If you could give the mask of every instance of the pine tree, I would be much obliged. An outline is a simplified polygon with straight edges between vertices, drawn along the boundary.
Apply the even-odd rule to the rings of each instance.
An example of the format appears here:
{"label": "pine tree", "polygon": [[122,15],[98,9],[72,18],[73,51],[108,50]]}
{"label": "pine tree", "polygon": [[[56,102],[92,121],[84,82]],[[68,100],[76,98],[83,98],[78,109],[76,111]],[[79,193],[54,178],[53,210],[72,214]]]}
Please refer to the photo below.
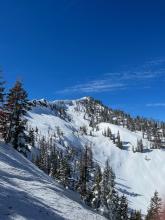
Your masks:
{"label": "pine tree", "polygon": [[143,143],[142,139],[138,140],[137,141],[137,145],[136,152],[141,152],[142,153],[144,149]]}
{"label": "pine tree", "polygon": [[38,135],[38,127],[36,125],[35,131]]}
{"label": "pine tree", "polygon": [[34,129],[32,129],[34,128],[30,129],[29,134],[29,142],[33,148],[35,145],[35,138]]}
{"label": "pine tree", "polygon": [[68,187],[69,185],[70,171],[70,167],[67,156],[65,154],[65,157],[62,153],[61,156],[59,163],[60,164],[59,171],[59,179],[61,183],[62,183],[64,187]]}
{"label": "pine tree", "polygon": [[107,160],[105,164],[104,173],[103,171],[101,186],[101,209],[103,210],[103,214],[110,219],[113,219],[113,194],[115,183],[115,174],[113,172],[111,166],[110,168],[109,160]]}
{"label": "pine tree", "polygon": [[79,187],[79,191],[82,197],[85,197],[87,194],[87,189],[88,173],[88,162],[87,160],[88,150],[87,146],[85,146],[85,150],[82,153],[80,161],[80,174]]}
{"label": "pine tree", "polygon": [[4,88],[5,83],[2,79],[1,72],[0,73],[0,110],[4,109],[3,108],[5,95],[5,86]]}
{"label": "pine tree", "polygon": [[39,142],[40,153],[38,159],[37,164],[38,162],[38,167],[46,173],[49,174],[49,163],[50,163],[48,155],[48,145],[44,136],[43,136]]}
{"label": "pine tree", "polygon": [[135,211],[135,214],[136,220],[142,220],[142,216],[141,211]]}
{"label": "pine tree", "polygon": [[58,154],[55,148],[54,146],[51,152],[50,159],[50,171],[49,175],[54,178],[58,177],[57,176],[57,172],[59,165],[59,161]]}
{"label": "pine tree", "polygon": [[112,210],[113,218],[114,220],[119,219],[120,215],[119,217],[119,212],[118,212],[120,208],[120,198],[117,191],[114,189],[112,191]]}
{"label": "pine tree", "polygon": [[142,220],[142,216],[140,211],[134,211],[134,209],[131,213],[129,220]]}
{"label": "pine tree", "polygon": [[84,134],[87,135],[87,128],[84,124],[84,126],[80,127],[80,130],[82,133],[83,136]]}
{"label": "pine tree", "polygon": [[4,126],[5,124],[7,115],[6,114],[4,110],[4,105],[5,99],[4,101],[5,95],[5,89],[4,85],[5,83],[2,79],[1,74],[0,77],[0,132],[2,135],[3,136],[4,136],[5,130],[4,131]]}
{"label": "pine tree", "polygon": [[91,129],[90,131],[90,136],[93,136]]}
{"label": "pine tree", "polygon": [[108,126],[106,136],[110,138],[111,138],[112,134],[111,130]]}
{"label": "pine tree", "polygon": [[91,203],[93,204],[91,204],[94,209],[98,210],[100,206],[101,200],[101,188],[102,174],[101,169],[99,165],[97,165],[95,169],[96,169],[94,179],[92,191],[92,201]]}
{"label": "pine tree", "polygon": [[86,145],[85,148],[82,153],[80,161],[80,172],[79,185],[78,189],[84,201],[89,204],[90,203],[92,198],[92,194],[91,190],[88,185],[90,178],[90,172],[92,169],[93,165],[92,152],[91,147],[90,147]]}
{"label": "pine tree", "polygon": [[25,132],[26,121],[23,117],[27,112],[29,109],[28,96],[26,92],[23,88],[21,82],[17,81],[13,88],[11,89],[7,95],[7,98],[5,106],[5,111],[7,111],[8,115],[5,127],[6,132],[4,134],[4,138],[7,143],[12,143],[13,147],[19,151],[26,155],[26,151],[28,150],[27,145],[27,136]]}
{"label": "pine tree", "polygon": [[118,220],[128,220],[128,203],[126,197],[123,195],[120,199],[119,207],[118,212]]}
{"label": "pine tree", "polygon": [[91,146],[87,146],[84,148],[87,148],[87,161],[88,173],[88,177],[89,175],[90,170],[93,168],[93,154]]}
{"label": "pine tree", "polygon": [[155,149],[160,149],[161,147],[161,139],[157,133],[154,138],[153,147]]}
{"label": "pine tree", "polygon": [[155,195],[151,198],[150,206],[148,210],[147,217],[146,215],[146,220],[160,220],[161,218],[161,207],[162,209],[161,205],[162,207],[161,201],[161,197],[160,199],[157,191],[153,194]]}
{"label": "pine tree", "polygon": [[105,129],[104,130],[102,133],[102,135],[106,137],[107,135],[107,133]]}
{"label": "pine tree", "polygon": [[116,144],[118,148],[122,149],[123,148],[122,143],[120,138],[120,134],[118,130],[117,139],[117,143]]}

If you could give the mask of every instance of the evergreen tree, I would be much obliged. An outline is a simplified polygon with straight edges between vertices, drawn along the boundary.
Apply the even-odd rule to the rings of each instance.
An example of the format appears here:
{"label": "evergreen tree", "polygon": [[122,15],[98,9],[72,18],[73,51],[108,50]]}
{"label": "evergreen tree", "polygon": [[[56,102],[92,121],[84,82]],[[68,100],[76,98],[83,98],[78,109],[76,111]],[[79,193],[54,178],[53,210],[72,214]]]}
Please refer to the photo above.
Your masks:
{"label": "evergreen tree", "polygon": [[112,137],[111,138],[114,144],[116,143],[116,140],[114,139],[116,139],[114,134],[113,136],[112,134]]}
{"label": "evergreen tree", "polygon": [[114,188],[112,191],[112,210],[113,218],[114,220],[119,219],[120,215],[119,217],[120,202],[120,198],[116,190]]}
{"label": "evergreen tree", "polygon": [[128,220],[128,203],[126,197],[124,195],[120,198],[120,202],[118,212],[118,220]]}
{"label": "evergreen tree", "polygon": [[84,134],[87,135],[87,127],[85,125],[81,127],[80,126],[80,131],[82,132],[83,136]]}
{"label": "evergreen tree", "polygon": [[162,209],[161,205],[162,207],[161,201],[161,197],[160,199],[157,191],[153,194],[155,195],[151,198],[150,206],[148,210],[147,217],[146,215],[146,220],[160,220],[161,218],[161,207]]}
{"label": "evergreen tree", "polygon": [[2,79],[1,74],[0,77],[0,132],[2,135],[3,137],[5,132],[4,128],[6,120],[7,115],[6,114],[4,110],[4,105],[5,99],[4,101],[5,96],[5,92],[4,94],[5,89],[4,85],[5,83]]}
{"label": "evergreen tree", "polygon": [[93,154],[91,146],[87,146],[84,148],[87,148],[87,163],[88,171],[88,175],[89,177],[89,172],[92,170],[93,166]]}
{"label": "evergreen tree", "polygon": [[129,220],[142,220],[142,216],[140,211],[132,211],[130,216]]}
{"label": "evergreen tree", "polygon": [[112,134],[111,130],[108,126],[107,131],[107,132],[106,136],[110,138],[111,138]]}
{"label": "evergreen tree", "polygon": [[4,88],[5,83],[2,79],[1,72],[0,73],[0,112],[3,108],[5,95],[5,86]]}
{"label": "evergreen tree", "polygon": [[80,161],[80,174],[79,187],[79,191],[82,197],[85,197],[87,194],[87,189],[88,173],[88,148],[89,147],[85,146],[85,150],[82,153]]}
{"label": "evergreen tree", "polygon": [[38,159],[37,163],[38,163],[39,168],[45,172],[45,173],[49,174],[50,169],[49,169],[50,167],[49,166],[50,162],[48,154],[48,144],[45,139],[45,137],[42,137],[40,141],[39,142],[40,153]]}
{"label": "evergreen tree", "polygon": [[105,128],[104,131],[102,133],[103,136],[107,137],[107,130]]}
{"label": "evergreen tree", "polygon": [[35,131],[38,135],[38,127],[36,125]]}
{"label": "evergreen tree", "polygon": [[7,98],[5,106],[5,112],[6,110],[8,115],[5,126],[4,138],[7,143],[12,143],[13,147],[19,151],[26,155],[26,150],[28,150],[27,145],[27,136],[25,132],[26,121],[23,117],[27,112],[30,108],[29,109],[28,97],[26,92],[23,88],[21,82],[17,81],[15,85],[9,92],[7,95]]}
{"label": "evergreen tree", "polygon": [[69,185],[70,171],[70,167],[67,156],[63,156],[63,154],[61,154],[61,157],[59,163],[60,164],[59,171],[59,178],[60,182],[65,186],[63,187],[68,187]]}
{"label": "evergreen tree", "polygon": [[57,172],[59,165],[59,161],[58,154],[54,146],[51,152],[50,159],[50,171],[49,175],[54,178],[57,178],[58,174],[57,176]]}
{"label": "evergreen tree", "polygon": [[142,220],[142,216],[141,211],[135,211],[135,214],[136,220]]}
{"label": "evergreen tree", "polygon": [[35,138],[34,129],[32,129],[34,128],[30,129],[29,134],[29,142],[33,148],[35,145]]}
{"label": "evergreen tree", "polygon": [[92,199],[92,191],[89,185],[90,175],[93,166],[92,151],[90,147],[86,145],[85,148],[82,153],[80,161],[80,174],[78,188],[79,193],[80,191],[81,196],[86,203],[89,205]]}
{"label": "evergreen tree", "polygon": [[120,138],[120,134],[118,130],[117,139],[117,143],[116,144],[118,148],[122,149],[123,148],[122,143]]}
{"label": "evergreen tree", "polygon": [[107,160],[105,164],[104,173],[103,171],[101,186],[101,209],[103,210],[103,214],[110,219],[113,219],[113,192],[115,184],[115,174],[113,172],[111,166],[110,168],[109,160]]}
{"label": "evergreen tree", "polygon": [[156,149],[160,149],[161,147],[161,139],[157,133],[154,138],[154,140],[152,148]]}
{"label": "evergreen tree", "polygon": [[136,152],[141,152],[142,153],[144,149],[143,143],[142,139],[138,140],[137,141],[137,145]]}
{"label": "evergreen tree", "polygon": [[97,165],[96,168],[94,179],[92,193],[92,201],[91,203],[93,204],[91,204],[94,209],[98,210],[100,206],[101,200],[101,186],[102,176],[101,169],[99,165]]}
{"label": "evergreen tree", "polygon": [[90,136],[93,136],[91,129],[90,131]]}

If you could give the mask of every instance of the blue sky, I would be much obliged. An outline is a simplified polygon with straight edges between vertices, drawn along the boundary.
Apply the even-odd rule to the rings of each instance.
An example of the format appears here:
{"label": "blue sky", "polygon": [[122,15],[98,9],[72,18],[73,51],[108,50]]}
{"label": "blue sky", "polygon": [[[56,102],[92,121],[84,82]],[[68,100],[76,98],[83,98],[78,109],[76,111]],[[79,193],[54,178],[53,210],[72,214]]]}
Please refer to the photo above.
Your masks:
{"label": "blue sky", "polygon": [[22,79],[31,99],[44,97],[51,100],[56,99],[71,99],[86,96],[92,96],[103,101],[106,104],[113,107],[122,109],[134,115],[140,114],[141,115],[165,120],[165,28],[165,2],[162,0],[139,0],[137,1],[119,0],[25,0],[0,0],[0,64],[9,87],[13,85],[15,79]]}

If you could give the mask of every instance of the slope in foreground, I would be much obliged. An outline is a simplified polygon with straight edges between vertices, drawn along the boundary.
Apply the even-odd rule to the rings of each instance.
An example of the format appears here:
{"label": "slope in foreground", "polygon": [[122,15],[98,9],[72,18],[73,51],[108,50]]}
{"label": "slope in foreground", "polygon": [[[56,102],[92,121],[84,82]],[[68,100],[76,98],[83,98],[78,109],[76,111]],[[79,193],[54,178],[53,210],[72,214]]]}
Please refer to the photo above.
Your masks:
{"label": "slope in foreground", "polygon": [[93,220],[98,219],[100,220],[105,218],[95,213],[90,210],[80,202],[78,195],[72,191],[66,190],[61,187],[50,178],[41,171],[29,161],[9,146],[4,144],[3,142],[0,142],[0,220],[23,220],[27,219],[34,220],[45,220],[80,219],[88,219]]}

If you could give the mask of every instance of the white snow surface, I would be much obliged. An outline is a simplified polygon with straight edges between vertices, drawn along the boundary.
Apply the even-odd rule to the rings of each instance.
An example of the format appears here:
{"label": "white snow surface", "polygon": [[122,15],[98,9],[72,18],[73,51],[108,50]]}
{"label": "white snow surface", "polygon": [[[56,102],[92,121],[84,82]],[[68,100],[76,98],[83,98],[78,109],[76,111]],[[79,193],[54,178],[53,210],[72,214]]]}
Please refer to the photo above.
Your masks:
{"label": "white snow surface", "polygon": [[65,189],[58,184],[40,170],[28,160],[23,156],[13,149],[11,146],[7,145],[0,141],[0,220],[62,220],[66,219],[71,220],[101,220],[105,219],[105,218],[97,214],[84,205],[80,200],[79,195],[72,191]]}
{"label": "white snow surface", "polygon": [[[134,209],[141,210],[143,214],[145,214],[149,205],[150,200],[156,189],[163,198],[165,198],[165,183],[164,179],[165,175],[165,152],[163,149],[157,150],[150,150],[150,143],[145,139],[143,139],[141,132],[132,132],[123,127],[107,123],[102,123],[98,124],[100,130],[93,132],[94,136],[86,135],[82,135],[77,132],[81,126],[87,126],[88,132],[92,129],[89,125],[89,120],[84,119],[83,105],[80,111],[75,111],[76,101],[72,101],[70,105],[70,101],[66,101],[67,113],[70,117],[72,121],[68,122],[55,116],[54,112],[45,107],[36,107],[31,110],[28,115],[28,123],[34,128],[37,126],[42,135],[47,135],[49,129],[49,133],[54,131],[56,126],[59,126],[64,133],[64,141],[72,147],[79,148],[83,146],[87,143],[91,145],[93,150],[95,160],[96,160],[103,166],[106,159],[110,158],[111,165],[116,175],[116,187],[120,194],[124,194],[127,196],[129,203],[129,207]],[[103,136],[102,133],[106,127],[110,127],[112,132],[116,135],[119,130],[122,142],[124,143],[124,150],[121,150],[115,146],[109,138]],[[144,153],[133,153],[132,146],[136,147],[138,139],[142,139],[146,149]],[[59,103],[55,101],[52,103]]]}

